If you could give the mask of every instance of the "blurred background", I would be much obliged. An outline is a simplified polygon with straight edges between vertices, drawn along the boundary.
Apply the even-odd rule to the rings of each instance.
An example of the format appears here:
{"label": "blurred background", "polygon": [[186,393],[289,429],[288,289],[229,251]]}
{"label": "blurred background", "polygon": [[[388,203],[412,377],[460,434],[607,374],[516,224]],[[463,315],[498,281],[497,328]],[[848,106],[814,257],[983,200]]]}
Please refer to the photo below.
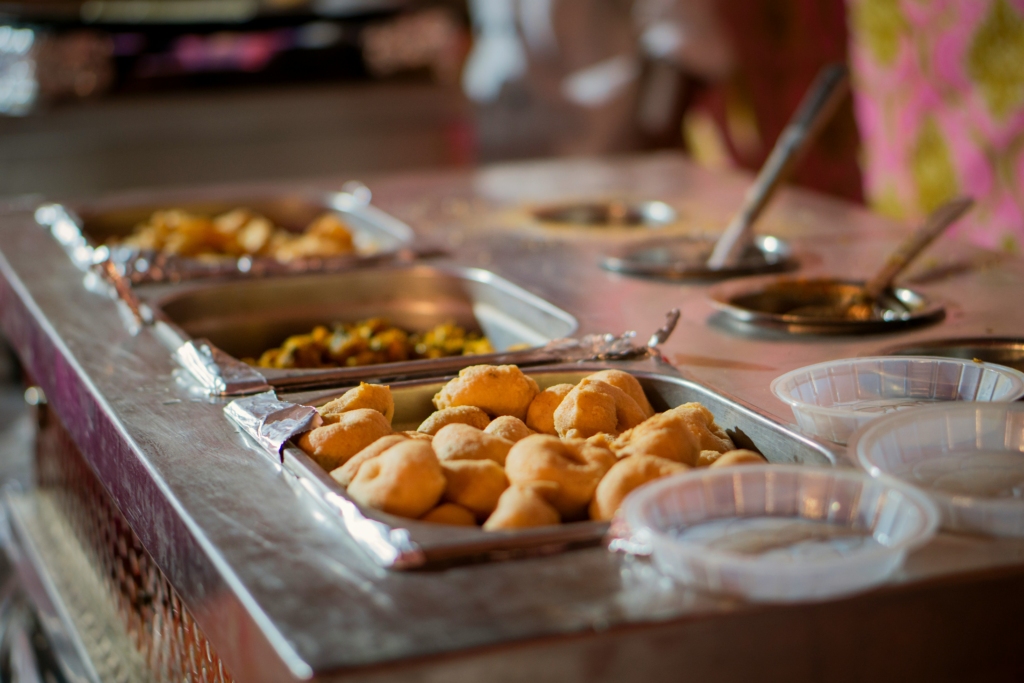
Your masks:
{"label": "blurred background", "polygon": [[0,3],[0,196],[31,194],[77,198],[127,188],[265,179],[292,179],[487,163],[520,158],[628,153],[677,148],[707,167],[758,169],[818,69],[830,61],[848,62],[853,72],[854,97],[833,120],[793,179],[800,185],[868,205],[890,216],[911,221],[953,196],[970,192],[980,205],[957,231],[985,247],[1018,251],[1024,224],[1024,0],[552,0],[40,0]]}

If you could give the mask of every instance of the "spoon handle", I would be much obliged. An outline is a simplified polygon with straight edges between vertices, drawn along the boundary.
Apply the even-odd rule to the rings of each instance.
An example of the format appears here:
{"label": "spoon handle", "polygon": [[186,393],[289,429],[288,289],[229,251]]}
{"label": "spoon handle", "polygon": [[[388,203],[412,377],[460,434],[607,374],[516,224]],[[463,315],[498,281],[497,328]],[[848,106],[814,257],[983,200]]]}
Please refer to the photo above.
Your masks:
{"label": "spoon handle", "polygon": [[801,103],[784,130],[753,184],[746,193],[743,204],[715,246],[707,262],[709,269],[734,267],[753,240],[752,227],[774,193],[794,164],[831,117],[847,91],[848,70],[844,64],[830,64],[821,69]]}
{"label": "spoon handle", "polygon": [[926,247],[969,209],[975,203],[971,197],[962,197],[947,202],[931,213],[923,224],[911,234],[885,262],[882,267],[865,285],[864,294],[869,300],[875,300],[890,287],[893,281]]}

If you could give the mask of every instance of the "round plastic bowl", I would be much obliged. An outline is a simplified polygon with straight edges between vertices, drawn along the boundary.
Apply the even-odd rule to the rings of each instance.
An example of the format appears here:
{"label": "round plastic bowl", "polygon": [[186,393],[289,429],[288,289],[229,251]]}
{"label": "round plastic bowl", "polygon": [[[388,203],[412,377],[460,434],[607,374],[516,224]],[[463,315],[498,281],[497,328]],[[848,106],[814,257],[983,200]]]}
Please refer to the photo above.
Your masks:
{"label": "round plastic bowl", "polygon": [[857,429],[884,414],[910,407],[945,401],[1011,401],[1024,396],[1024,373],[1003,366],[966,360],[921,356],[880,356],[839,360],[808,366],[782,375],[772,382],[771,389],[778,398],[790,405],[800,429],[810,435],[844,444]]}
{"label": "round plastic bowl", "polygon": [[1003,536],[1024,537],[1024,403],[981,404],[944,404],[891,415],[869,425],[855,435],[850,446],[860,465],[872,476],[899,479],[921,488],[939,506],[943,528]]}
{"label": "round plastic bowl", "polygon": [[703,469],[655,481],[634,491],[625,501],[622,514],[634,541],[648,548],[659,570],[684,582],[710,591],[739,595],[755,601],[786,602],[823,599],[848,594],[880,583],[901,564],[908,550],[931,539],[940,518],[937,509],[924,494],[899,482],[874,479],[858,471],[787,465],[754,465],[717,469]]}

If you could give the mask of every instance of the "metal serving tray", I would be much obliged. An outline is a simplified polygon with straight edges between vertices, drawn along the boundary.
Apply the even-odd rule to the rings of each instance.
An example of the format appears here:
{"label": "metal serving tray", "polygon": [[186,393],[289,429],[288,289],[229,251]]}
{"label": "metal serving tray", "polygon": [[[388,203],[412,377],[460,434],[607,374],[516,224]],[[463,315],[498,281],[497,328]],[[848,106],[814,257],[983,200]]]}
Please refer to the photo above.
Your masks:
{"label": "metal serving tray", "polygon": [[503,353],[514,344],[537,347],[575,333],[578,323],[572,315],[486,270],[455,266],[415,265],[357,269],[336,273],[267,280],[250,280],[185,287],[148,301],[160,323],[158,335],[171,352],[194,340],[205,339],[234,358],[257,358],[265,350],[279,345],[290,335],[308,333],[314,326],[381,316],[405,330],[424,330],[449,320],[463,327],[485,333],[498,353],[411,361],[379,365],[322,369],[257,369],[271,387],[288,388],[332,385],[368,377],[435,376],[477,363],[514,362],[519,352]]}
{"label": "metal serving tray", "polygon": [[[299,487],[312,493],[339,518],[346,529],[381,566],[393,569],[408,569],[431,564],[459,561],[499,560],[557,552],[600,542],[608,530],[606,522],[576,522],[521,531],[486,532],[479,528],[460,527],[420,522],[361,507],[348,498],[344,489],[293,443],[287,443],[282,451],[284,467],[295,476]],[[837,455],[823,445],[777,424],[752,408],[679,376],[630,370],[640,381],[655,410],[660,412],[691,401],[699,401],[709,408],[738,446],[759,451],[771,462],[828,465],[836,461]],[[399,430],[415,429],[434,409],[431,400],[449,378],[421,380],[391,385],[395,403],[394,429]],[[529,372],[541,388],[560,383],[576,383],[590,373],[613,366],[608,364],[576,364],[550,367]],[[279,395],[280,400],[309,405],[320,405],[342,394],[342,389],[325,392]]]}
{"label": "metal serving tray", "polygon": [[[349,183],[341,192],[271,189],[264,192],[257,188],[205,188],[116,195],[91,202],[41,205],[35,212],[36,221],[49,229],[77,266],[84,271],[109,258],[116,264],[123,276],[135,284],[217,277],[241,277],[337,270],[389,258],[412,241],[414,233],[406,224],[370,204],[370,192],[363,185]],[[203,215],[217,215],[238,207],[248,208],[265,216],[279,226],[299,233],[316,217],[326,212],[336,212],[353,231],[357,254],[298,259],[285,263],[265,257],[190,258],[127,247],[105,246],[106,240],[128,236],[134,227],[159,210],[176,208]]]}

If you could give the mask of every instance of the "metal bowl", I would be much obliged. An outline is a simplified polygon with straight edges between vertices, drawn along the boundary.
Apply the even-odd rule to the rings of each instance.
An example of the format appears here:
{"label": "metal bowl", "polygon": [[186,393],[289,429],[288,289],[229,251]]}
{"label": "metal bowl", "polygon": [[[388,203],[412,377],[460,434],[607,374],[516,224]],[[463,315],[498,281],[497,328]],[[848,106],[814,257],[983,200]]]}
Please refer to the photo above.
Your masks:
{"label": "metal bowl", "polygon": [[600,229],[619,228],[636,228],[657,229],[675,222],[678,218],[678,212],[666,203],[659,201],[642,201],[634,202],[611,200],[562,204],[543,207],[533,210],[532,216],[548,227],[568,227]]}
{"label": "metal bowl", "polygon": [[1024,338],[955,338],[921,341],[887,348],[879,353],[886,355],[932,356],[967,359],[975,359],[1012,368],[1024,372]]}
{"label": "metal bowl", "polygon": [[720,284],[708,292],[713,304],[732,320],[745,324],[782,330],[792,334],[851,335],[895,331],[940,320],[946,315],[943,306],[910,289],[898,287],[889,290],[874,306],[870,317],[866,319],[795,314],[790,312],[799,308],[836,306],[854,297],[863,287],[863,282],[822,278],[817,279],[762,277]]}
{"label": "metal bowl", "polygon": [[617,255],[605,255],[600,262],[601,267],[609,271],[632,275],[671,280],[715,280],[755,274],[784,272],[796,269],[798,265],[787,243],[772,236],[760,236],[755,238],[754,248],[749,250],[735,267],[715,270],[707,267],[706,262],[717,238],[694,236],[681,236],[675,238],[650,242],[626,250]]}

